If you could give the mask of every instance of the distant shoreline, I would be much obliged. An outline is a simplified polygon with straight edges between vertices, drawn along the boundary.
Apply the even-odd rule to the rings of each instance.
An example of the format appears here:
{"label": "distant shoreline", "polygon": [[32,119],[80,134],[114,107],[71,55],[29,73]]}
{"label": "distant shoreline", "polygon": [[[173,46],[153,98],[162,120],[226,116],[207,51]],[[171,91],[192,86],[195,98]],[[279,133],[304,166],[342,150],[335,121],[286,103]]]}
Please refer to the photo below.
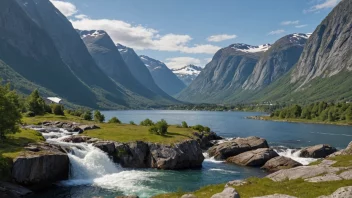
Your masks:
{"label": "distant shoreline", "polygon": [[262,120],[266,121],[283,122],[294,123],[298,123],[315,124],[333,125],[344,126],[352,126],[352,123],[338,122],[326,122],[313,120],[297,119],[282,119],[275,117],[273,118],[269,116],[248,116],[247,119]]}

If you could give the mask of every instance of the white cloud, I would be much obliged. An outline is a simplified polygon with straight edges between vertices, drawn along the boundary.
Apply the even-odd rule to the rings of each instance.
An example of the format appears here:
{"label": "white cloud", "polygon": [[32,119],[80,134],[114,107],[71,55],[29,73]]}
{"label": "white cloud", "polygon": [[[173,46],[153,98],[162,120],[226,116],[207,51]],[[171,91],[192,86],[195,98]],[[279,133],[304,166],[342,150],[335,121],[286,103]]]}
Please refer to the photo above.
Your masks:
{"label": "white cloud", "polygon": [[83,14],[81,14],[73,16],[77,19],[83,19],[88,18],[88,16]]}
{"label": "white cloud", "polygon": [[275,30],[268,33],[268,35],[276,35],[281,34],[287,32],[285,30],[281,29],[277,30]]}
{"label": "white cloud", "polygon": [[174,69],[183,67],[187,65],[192,64],[198,66],[201,64],[201,60],[196,58],[190,57],[176,57],[172,58],[167,58],[165,63],[169,68],[173,68]]}
{"label": "white cloud", "polygon": [[295,25],[299,24],[299,20],[295,20],[297,21],[285,21],[281,22],[281,25]]}
{"label": "white cloud", "polygon": [[186,53],[215,54],[214,53],[221,48],[220,47],[208,44],[204,45],[192,45],[191,47],[189,43],[192,39],[192,37],[188,35],[171,34],[160,35],[158,31],[154,29],[145,27],[141,25],[133,25],[120,20],[101,19],[79,18],[77,19],[72,19],[71,22],[74,27],[78,29],[85,30],[91,30],[95,29],[104,30],[110,35],[114,42],[119,43],[134,48],[138,50],[148,49],[162,51],[176,51]]}
{"label": "white cloud", "polygon": [[78,11],[75,5],[69,2],[58,0],[50,0],[53,5],[64,15],[67,17],[71,16],[78,12]]}
{"label": "white cloud", "polygon": [[304,10],[305,13],[312,12],[318,12],[320,10],[332,8],[333,8],[342,0],[324,0],[323,2],[319,1],[319,3],[306,10]]}
{"label": "white cloud", "polygon": [[308,26],[307,24],[302,24],[304,25],[300,25],[294,26],[297,28],[302,28]]}
{"label": "white cloud", "polygon": [[221,35],[213,35],[207,38],[208,41],[211,42],[219,42],[223,41],[237,38],[237,35],[219,34]]}

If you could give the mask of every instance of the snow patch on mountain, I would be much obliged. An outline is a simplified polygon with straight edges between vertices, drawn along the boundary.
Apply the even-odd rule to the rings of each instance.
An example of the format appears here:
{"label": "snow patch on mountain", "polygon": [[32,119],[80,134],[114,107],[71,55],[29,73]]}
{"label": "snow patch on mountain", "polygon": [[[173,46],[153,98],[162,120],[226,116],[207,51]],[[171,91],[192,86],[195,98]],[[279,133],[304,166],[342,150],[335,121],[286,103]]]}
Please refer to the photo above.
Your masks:
{"label": "snow patch on mountain", "polygon": [[97,38],[97,37],[106,35],[106,32],[102,30],[93,30],[91,31],[84,31],[87,33],[82,34],[81,37],[83,39],[87,37],[92,37]]}
{"label": "snow patch on mountain", "polygon": [[290,42],[293,43],[301,43],[302,40],[306,40],[310,38],[309,37],[313,34],[309,33],[305,34],[301,33],[294,33],[296,34],[292,34],[292,36],[290,38]]}
{"label": "snow patch on mountain", "polygon": [[177,74],[190,75],[197,75],[201,72],[202,68],[198,66],[193,65],[189,65],[181,68],[176,69],[172,69],[173,73]]}
{"label": "snow patch on mountain", "polygon": [[247,45],[249,44],[237,43],[239,44],[234,44],[230,46],[231,48],[236,50],[239,51],[247,53],[253,53],[264,52],[270,49],[271,45],[272,44],[265,44],[257,46]]}

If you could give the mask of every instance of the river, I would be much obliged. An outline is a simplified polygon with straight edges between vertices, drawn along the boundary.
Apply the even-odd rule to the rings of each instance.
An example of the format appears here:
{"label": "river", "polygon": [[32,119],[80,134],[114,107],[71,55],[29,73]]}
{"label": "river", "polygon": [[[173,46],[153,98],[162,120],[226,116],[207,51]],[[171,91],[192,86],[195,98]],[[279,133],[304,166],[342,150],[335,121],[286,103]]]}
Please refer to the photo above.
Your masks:
{"label": "river", "polygon": [[[141,169],[135,170],[122,168],[118,165],[113,163],[106,154],[90,145],[86,144],[71,144],[74,152],[69,155],[71,166],[71,171],[70,180],[59,182],[56,187],[40,194],[35,197],[48,197],[57,198],[62,197],[83,198],[97,196],[97,197],[112,198],[122,194],[133,195],[138,195],[143,198],[151,197],[153,195],[161,193],[180,191],[193,191],[203,186],[211,184],[222,183],[232,180],[247,178],[253,176],[264,177],[266,173],[256,168],[250,168],[227,164],[207,158],[204,162],[203,169],[178,171],[171,171],[148,169]],[[208,126],[220,135],[227,138],[237,137],[258,136],[267,139],[270,146],[274,146],[281,149],[279,154],[291,157],[303,163],[309,163],[313,159],[308,159],[298,158],[297,155],[291,153],[291,149],[324,143],[332,145],[340,149],[346,147],[352,139],[352,127],[342,126],[310,124],[290,123],[265,121],[245,119],[246,116],[261,115],[263,113],[243,112],[221,112],[156,110],[154,111],[106,111],[102,112],[105,116],[107,120],[114,116],[118,117],[121,121],[127,123],[130,121],[137,123],[147,118],[156,121],[164,118],[169,124],[179,124],[184,120],[190,125],[200,124]],[[53,139],[48,141],[58,142]]]}

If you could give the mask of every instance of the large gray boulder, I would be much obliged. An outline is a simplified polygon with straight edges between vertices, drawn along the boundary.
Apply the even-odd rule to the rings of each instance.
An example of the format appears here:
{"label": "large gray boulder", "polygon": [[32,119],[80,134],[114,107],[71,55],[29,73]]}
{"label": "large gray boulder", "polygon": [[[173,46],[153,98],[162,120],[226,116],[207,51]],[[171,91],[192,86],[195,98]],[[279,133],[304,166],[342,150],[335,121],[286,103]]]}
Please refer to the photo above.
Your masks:
{"label": "large gray boulder", "polygon": [[36,189],[51,185],[52,182],[68,179],[69,171],[69,159],[66,153],[54,146],[45,144],[38,146],[39,150],[37,152],[29,151],[24,151],[21,155],[14,159],[13,163],[12,172],[12,177],[15,182],[22,185],[27,186],[33,189]]}
{"label": "large gray boulder", "polygon": [[134,142],[126,144],[117,143],[116,146],[116,154],[117,160],[121,165],[122,167],[139,168],[149,168],[150,160],[150,154],[149,147],[147,143],[140,141],[136,141],[138,142]]}
{"label": "large gray boulder", "polygon": [[274,158],[273,158],[266,162],[261,168],[270,172],[275,172],[280,170],[283,169],[294,168],[292,167],[302,166],[302,164],[290,158],[288,158],[283,156],[279,156]]}
{"label": "large gray boulder", "polygon": [[235,156],[231,157],[226,160],[227,162],[234,163],[239,165],[248,166],[260,166],[264,165],[267,161],[275,157],[279,156],[273,149],[267,148],[262,148],[260,149],[254,150],[245,152]]}
{"label": "large gray boulder", "polygon": [[300,155],[300,157],[315,158],[324,158],[333,153],[337,151],[337,149],[329,145],[323,144],[319,144],[321,145],[318,145],[302,149]]}
{"label": "large gray boulder", "polygon": [[337,190],[332,194],[328,196],[321,196],[318,198],[348,198],[352,197],[352,186],[348,186],[346,187],[342,187]]}
{"label": "large gray boulder", "polygon": [[226,188],[220,193],[215,194],[210,198],[240,198],[240,196],[237,191],[233,188],[232,187],[228,187]]}
{"label": "large gray boulder", "polygon": [[94,146],[100,149],[110,155],[114,155],[116,151],[115,144],[115,142],[109,141],[98,141],[94,143],[93,142],[93,146]]}
{"label": "large gray boulder", "polygon": [[269,148],[267,141],[265,139],[257,137],[249,137],[245,138],[237,138],[231,141],[222,143],[218,145],[211,147],[208,151],[210,157],[213,157],[218,160],[223,160],[228,158],[242,153],[247,151],[254,150],[260,148]]}
{"label": "large gray boulder", "polygon": [[161,169],[179,169],[194,168],[198,168],[202,166],[202,162],[204,161],[204,157],[202,151],[199,144],[196,140],[189,140],[176,144],[172,146],[167,146],[159,144],[151,144],[149,145],[151,157],[151,167]]}

